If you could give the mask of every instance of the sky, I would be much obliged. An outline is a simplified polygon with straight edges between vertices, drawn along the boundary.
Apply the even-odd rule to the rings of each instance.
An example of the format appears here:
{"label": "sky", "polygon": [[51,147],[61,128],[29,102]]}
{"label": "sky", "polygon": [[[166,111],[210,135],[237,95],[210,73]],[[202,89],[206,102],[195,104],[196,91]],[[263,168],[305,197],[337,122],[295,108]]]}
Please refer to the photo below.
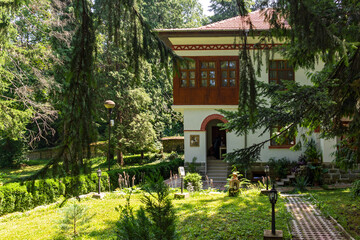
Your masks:
{"label": "sky", "polygon": [[210,0],[199,0],[199,1],[201,4],[205,15],[208,16],[212,16],[213,14],[213,12],[209,12],[208,10],[210,5]]}

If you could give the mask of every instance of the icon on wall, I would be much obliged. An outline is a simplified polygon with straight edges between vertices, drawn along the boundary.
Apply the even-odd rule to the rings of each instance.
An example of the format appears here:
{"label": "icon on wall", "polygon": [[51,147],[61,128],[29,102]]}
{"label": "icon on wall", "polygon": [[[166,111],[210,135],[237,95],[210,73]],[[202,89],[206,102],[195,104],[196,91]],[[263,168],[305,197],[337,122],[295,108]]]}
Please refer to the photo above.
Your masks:
{"label": "icon on wall", "polygon": [[190,135],[190,147],[199,147],[199,135]]}

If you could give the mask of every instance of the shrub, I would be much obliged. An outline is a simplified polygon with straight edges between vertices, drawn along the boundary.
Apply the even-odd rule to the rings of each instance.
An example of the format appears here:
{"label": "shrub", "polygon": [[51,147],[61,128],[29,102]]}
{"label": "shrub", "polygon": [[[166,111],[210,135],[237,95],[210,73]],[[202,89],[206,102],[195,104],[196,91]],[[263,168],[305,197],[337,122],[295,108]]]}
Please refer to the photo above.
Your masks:
{"label": "shrub", "polygon": [[360,195],[360,180],[355,181],[352,185],[351,190],[351,192],[353,197],[359,197]]}
{"label": "shrub", "polygon": [[[17,211],[23,211],[28,210],[34,207],[55,202],[60,196],[65,195],[69,196],[69,197],[87,193],[92,191],[96,193],[98,186],[98,178],[96,173],[74,177],[67,177],[59,179],[44,179],[32,181],[28,181],[24,183],[10,183],[1,187],[0,188],[0,215],[1,215]],[[106,190],[108,174],[103,172],[101,179],[101,187],[102,191]]]}
{"label": "shrub", "polygon": [[184,178],[184,186],[187,187],[189,183],[193,186],[195,192],[196,191],[200,191],[202,188],[202,176],[197,173],[187,173],[185,177]]}
{"label": "shrub", "polygon": [[26,149],[25,150],[25,145],[23,141],[19,140],[14,140],[7,138],[1,138],[0,136],[0,153],[1,151],[0,158],[0,167],[19,167],[22,162],[26,159],[24,154]]}
{"label": "shrub", "polygon": [[308,178],[305,176],[299,176],[295,178],[295,180],[294,184],[295,190],[302,191],[306,191],[307,189],[305,188],[309,185]]}
{"label": "shrub", "polygon": [[110,177],[111,186],[113,190],[119,186],[118,182],[119,174],[123,174],[124,172],[129,175],[129,179],[132,179],[133,176],[135,176],[135,184],[141,183],[140,182],[144,179],[140,179],[143,177],[147,177],[159,175],[166,179],[170,177],[170,171],[174,172],[178,172],[178,167],[183,165],[184,164],[184,160],[179,158],[176,159],[171,161],[163,162],[156,164],[130,168],[122,169],[117,169],[109,171],[108,173]]}
{"label": "shrub", "polygon": [[273,158],[271,158],[268,162],[268,164],[270,168],[271,174],[276,178],[286,178],[288,174],[290,174],[292,167],[296,164],[285,157],[277,160]]}
{"label": "shrub", "polygon": [[162,176],[154,176],[153,180],[149,177],[146,185],[144,187],[145,193],[142,198],[142,202],[145,203],[145,208],[142,207],[134,213],[130,205],[130,195],[127,199],[127,204],[124,206],[120,206],[117,210],[121,213],[119,222],[117,224],[117,231],[118,239],[159,239],[170,240],[176,238],[175,223],[176,217],[174,208],[169,197],[169,187],[164,182]]}
{"label": "shrub", "polygon": [[60,210],[62,214],[62,218],[59,222],[60,228],[64,233],[71,231],[74,238],[80,233],[78,232],[85,229],[89,226],[89,222],[91,219],[96,214],[90,215],[88,212],[88,207],[78,204],[74,202]]}

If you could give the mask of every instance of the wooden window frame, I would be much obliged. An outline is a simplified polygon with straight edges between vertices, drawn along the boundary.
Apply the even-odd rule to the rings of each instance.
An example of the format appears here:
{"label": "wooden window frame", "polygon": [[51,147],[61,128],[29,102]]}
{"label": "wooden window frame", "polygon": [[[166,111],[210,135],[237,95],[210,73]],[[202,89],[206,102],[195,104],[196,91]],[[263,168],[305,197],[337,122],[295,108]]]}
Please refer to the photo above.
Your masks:
{"label": "wooden window frame", "polygon": [[[177,81],[179,81],[179,87],[183,89],[187,88],[208,88],[212,89],[219,88],[237,88],[239,84],[239,58],[236,56],[209,56],[207,57],[188,57],[195,61],[195,69],[187,69],[180,67],[177,76]],[[235,85],[230,87],[230,80],[226,86],[222,86],[222,77],[221,72],[222,74],[221,63],[223,61],[229,61],[227,62],[234,61],[235,63]],[[201,62],[215,62],[215,86],[210,86],[210,82],[209,73],[211,69],[206,68],[206,69],[201,69]],[[202,70],[208,71],[207,83],[207,87],[203,87],[201,81],[202,80],[201,75]],[[189,87],[190,80],[189,76],[191,71],[195,70],[195,87]],[[186,71],[187,73],[188,71],[186,79],[187,83],[186,87],[181,85],[182,77],[181,73]],[[228,74],[233,69],[227,69]]]}
{"label": "wooden window frame", "polygon": [[[205,88],[209,87],[210,88],[216,88],[217,86],[217,81],[216,81],[218,76],[217,71],[217,63],[216,61],[208,60],[200,60],[199,63],[199,83],[200,87]],[[214,68],[206,67],[207,68],[202,68],[202,63],[207,63],[208,66],[210,62],[211,63],[214,63]],[[214,78],[211,78],[210,76],[210,72],[214,72],[215,75]],[[211,80],[215,80],[215,85],[212,85],[211,87],[210,82]],[[206,76],[207,75],[204,79],[202,76],[202,72],[206,72]],[[205,80],[206,80],[206,86],[203,86],[202,81]]]}
{"label": "wooden window frame", "polygon": [[[268,83],[271,83],[272,81],[276,81],[276,84],[281,84],[281,80],[279,77],[279,72],[283,72],[290,71],[292,72],[292,79],[285,79],[283,80],[291,81],[295,81],[295,73],[293,68],[292,67],[288,67],[288,61],[286,60],[270,60],[269,63]],[[279,68],[279,65],[281,62],[285,64],[285,68]],[[271,72],[276,72],[276,78],[272,78],[271,76]],[[276,62],[276,68],[272,68],[272,62]]]}

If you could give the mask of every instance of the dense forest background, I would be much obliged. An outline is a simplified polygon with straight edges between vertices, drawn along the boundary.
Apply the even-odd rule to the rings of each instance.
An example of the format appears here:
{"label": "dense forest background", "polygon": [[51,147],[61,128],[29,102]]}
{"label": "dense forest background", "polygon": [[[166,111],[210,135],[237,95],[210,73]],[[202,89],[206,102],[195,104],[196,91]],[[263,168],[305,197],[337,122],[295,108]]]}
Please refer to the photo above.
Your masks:
{"label": "dense forest background", "polygon": [[[360,5],[357,0],[341,1],[324,0],[320,1],[275,1],[211,0],[211,9],[215,15],[208,18],[204,16],[198,0],[140,0],[136,1],[116,0],[0,0],[0,153],[0,165],[18,165],[26,149],[58,146],[61,150],[58,158],[51,161],[50,166],[62,161],[66,170],[73,169],[74,174],[83,163],[83,159],[90,158],[90,143],[107,140],[107,111],[103,105],[107,98],[117,103],[111,117],[115,120],[113,143],[117,160],[121,163],[123,154],[129,152],[140,152],[157,149],[159,137],[182,134],[182,117],[171,110],[172,98],[172,66],[182,60],[157,37],[153,29],[166,28],[195,27],[239,15],[246,19],[246,13],[261,8],[274,8],[266,16],[273,29],[261,36],[261,42],[271,43],[273,39],[287,37],[289,43],[279,51],[296,67],[311,69],[320,58],[326,63],[322,72],[310,75],[313,85],[304,87],[289,83],[285,84],[289,91],[257,83],[255,65],[261,65],[260,55],[251,56],[247,49],[239,50],[240,66],[240,99],[238,113],[225,113],[230,122],[225,127],[240,134],[263,127],[267,129],[276,123],[286,127],[280,134],[290,131],[295,134],[299,126],[312,130],[322,126],[322,137],[347,136],[348,151],[338,158],[344,162],[351,159],[350,165],[359,162],[359,102],[359,33]],[[232,159],[237,162],[256,157],[265,143],[260,143],[255,146],[234,152]],[[265,95],[271,99],[271,107],[261,101]],[[247,32],[239,31],[240,39],[246,42]],[[353,120],[346,126],[341,123],[344,116]],[[284,26],[284,17],[291,28]],[[303,99],[313,99],[309,103]]]}

